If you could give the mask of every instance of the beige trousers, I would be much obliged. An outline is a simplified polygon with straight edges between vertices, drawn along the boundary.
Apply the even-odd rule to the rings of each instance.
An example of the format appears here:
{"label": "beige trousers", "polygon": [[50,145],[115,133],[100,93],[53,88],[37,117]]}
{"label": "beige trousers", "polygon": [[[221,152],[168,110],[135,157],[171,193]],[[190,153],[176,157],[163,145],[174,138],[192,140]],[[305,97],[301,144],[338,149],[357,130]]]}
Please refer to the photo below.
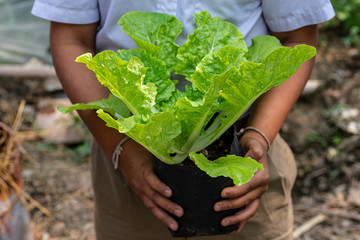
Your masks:
{"label": "beige trousers", "polygon": [[[110,159],[107,158],[95,141],[93,142],[91,158],[92,166],[92,178],[95,197],[95,223],[97,240],[156,240],[185,239],[187,238],[172,238],[166,226],[156,219],[127,185],[119,171],[115,171]],[[259,210],[247,223],[240,234],[231,233],[233,234],[205,237],[194,237],[189,239],[198,240],[233,240],[237,239],[246,240],[250,239],[253,240],[292,240],[293,214],[292,209],[291,192],[296,176],[296,164],[291,150],[281,137],[277,135],[268,153],[270,177],[269,188],[267,192],[261,197],[261,204]]]}

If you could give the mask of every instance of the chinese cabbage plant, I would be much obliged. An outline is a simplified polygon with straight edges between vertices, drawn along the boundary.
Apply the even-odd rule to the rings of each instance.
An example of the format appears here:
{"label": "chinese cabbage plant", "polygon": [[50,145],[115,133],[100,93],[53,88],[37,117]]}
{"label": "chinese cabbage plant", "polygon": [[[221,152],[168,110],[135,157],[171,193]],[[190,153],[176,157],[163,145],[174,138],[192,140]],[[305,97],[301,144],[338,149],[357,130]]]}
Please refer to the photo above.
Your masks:
{"label": "chinese cabbage plant", "polygon": [[[190,157],[198,167],[214,178],[221,175],[232,178],[236,185],[240,185],[250,180],[254,173],[264,167],[253,159],[230,155],[209,162],[206,157],[198,152],[211,144],[233,125],[258,97],[272,87],[281,84],[297,71],[301,64],[316,54],[315,48],[305,45],[299,45],[292,48],[285,47],[273,36],[258,36],[253,38],[251,47],[247,48],[243,36],[233,24],[222,20],[218,17],[212,18],[208,12],[204,11],[195,14],[196,30],[188,36],[187,40],[180,48],[175,42],[182,29],[182,23],[173,16],[161,13],[141,12],[134,11],[123,15],[119,22],[124,32],[130,36],[138,45],[136,49],[100,52],[93,57],[89,52],[79,57],[75,61],[86,64],[88,68],[95,72],[99,82],[111,91],[109,98],[85,104],[76,104],[69,107],[58,108],[65,113],[73,110],[96,109],[98,116],[105,121],[107,125],[127,135],[145,147],[160,160],[168,164],[177,164]],[[183,75],[191,84],[187,85],[185,92],[175,88],[177,82],[169,77],[174,72],[178,75]]]}

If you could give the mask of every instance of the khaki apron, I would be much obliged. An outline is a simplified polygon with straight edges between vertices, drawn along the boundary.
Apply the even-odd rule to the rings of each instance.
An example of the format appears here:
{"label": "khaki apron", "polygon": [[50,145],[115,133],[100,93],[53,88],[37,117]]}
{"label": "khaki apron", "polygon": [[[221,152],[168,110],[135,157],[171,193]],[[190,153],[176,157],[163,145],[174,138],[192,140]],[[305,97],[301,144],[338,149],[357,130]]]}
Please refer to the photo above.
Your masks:
{"label": "khaki apron", "polygon": [[[92,177],[95,199],[95,224],[97,240],[160,240],[187,239],[185,238],[173,238],[165,225],[154,217],[150,211],[144,206],[141,200],[132,191],[126,183],[119,170],[115,171],[111,161],[106,156],[95,141],[93,141],[91,158],[92,166]],[[269,239],[274,240],[287,240],[292,239],[293,217],[291,196],[291,192],[296,176],[296,164],[292,153],[290,149],[283,139],[278,135],[273,142],[271,147],[268,153],[270,178],[269,187],[268,191],[262,195],[260,207],[255,215],[250,219],[242,230],[240,234],[233,233],[226,235],[199,237],[193,237],[188,239],[199,240],[233,240],[237,239],[246,240],[265,240]]]}

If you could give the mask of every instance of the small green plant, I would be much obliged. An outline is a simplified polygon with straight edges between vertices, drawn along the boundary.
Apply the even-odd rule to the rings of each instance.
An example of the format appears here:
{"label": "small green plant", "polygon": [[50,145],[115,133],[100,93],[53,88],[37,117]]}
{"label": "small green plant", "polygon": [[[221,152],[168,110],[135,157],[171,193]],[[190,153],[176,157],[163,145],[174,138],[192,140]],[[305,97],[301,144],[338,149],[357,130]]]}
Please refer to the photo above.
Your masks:
{"label": "small green plant", "polygon": [[56,145],[50,143],[45,141],[42,142],[38,144],[37,143],[36,149],[39,151],[45,152],[49,152],[56,151],[57,149]]}
{"label": "small green plant", "polygon": [[340,130],[339,129],[335,129],[334,131],[329,134],[328,134],[325,136],[319,133],[317,133],[309,134],[306,138],[306,142],[309,144],[317,144],[321,146],[322,148],[326,148],[329,146],[336,146],[342,143],[342,139]]}
{"label": "small green plant", "polygon": [[336,129],[332,134],[330,138],[331,143],[336,146],[341,144],[342,143],[342,139],[341,134],[339,129]]}
{"label": "small green plant", "polygon": [[342,173],[341,169],[334,169],[330,171],[329,175],[329,179],[331,183],[333,183],[340,178],[340,177]]}
{"label": "small green plant", "polygon": [[78,145],[74,146],[70,146],[66,147],[65,151],[71,160],[73,162],[77,164],[82,164],[87,162],[90,155],[90,142],[89,140],[85,140],[84,142]]}
{"label": "small green plant", "polygon": [[328,144],[328,143],[325,137],[321,135],[318,133],[314,133],[309,135],[306,137],[306,142],[309,144],[319,144],[322,148],[326,148]]}
{"label": "small green plant", "polygon": [[338,104],[336,105],[335,105],[329,109],[325,110],[324,112],[324,116],[328,118],[333,118],[339,116],[340,113],[344,110],[348,108],[349,108],[349,106],[345,104]]}
{"label": "small green plant", "polygon": [[343,35],[343,42],[348,45],[352,45],[356,46],[360,48],[360,0],[331,0],[336,13],[336,17],[331,21],[329,23],[327,26],[331,28],[336,28],[340,30]]}
{"label": "small green plant", "polygon": [[[242,34],[238,30],[236,26],[217,17],[212,18],[208,12],[204,11],[195,14],[196,29],[182,46],[178,46],[175,40],[182,30],[182,23],[173,16],[161,13],[131,12],[122,16],[119,22],[124,32],[134,39],[139,48],[125,50],[100,52],[94,58],[90,52],[79,56],[76,61],[86,64],[88,68],[95,72],[99,82],[108,88],[112,94],[108,98],[86,104],[79,104],[59,109],[64,113],[75,110],[96,109],[99,117],[105,121],[107,125],[127,135],[145,147],[160,160],[168,164],[178,164],[190,157],[198,167],[212,177],[223,176],[232,178],[237,186],[250,180],[256,171],[264,167],[253,159],[229,155],[210,161],[199,152],[210,145],[235,123],[259,96],[273,87],[281,84],[297,71],[302,63],[316,55],[316,49],[306,45],[298,45],[293,48],[283,47],[277,38],[270,36],[255,36],[251,47],[247,48]],[[174,71],[179,75],[183,75],[189,84],[185,92],[175,89],[176,82],[169,77]]]}

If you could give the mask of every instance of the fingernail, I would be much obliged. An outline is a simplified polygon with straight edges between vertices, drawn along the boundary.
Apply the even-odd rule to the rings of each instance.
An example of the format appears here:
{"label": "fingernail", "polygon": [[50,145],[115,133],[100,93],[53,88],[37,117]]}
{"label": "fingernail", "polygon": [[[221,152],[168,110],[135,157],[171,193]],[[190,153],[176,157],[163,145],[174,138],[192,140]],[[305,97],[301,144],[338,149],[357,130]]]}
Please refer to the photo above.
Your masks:
{"label": "fingernail", "polygon": [[176,231],[176,225],[174,224],[170,224],[169,227],[171,229],[174,231]]}
{"label": "fingernail", "polygon": [[223,226],[227,226],[230,225],[230,221],[228,220],[224,220],[223,222]]}
{"label": "fingernail", "polygon": [[217,204],[216,206],[216,210],[219,211],[220,211],[225,207],[221,204]]}
{"label": "fingernail", "polygon": [[179,209],[175,209],[175,211],[174,212],[176,216],[180,217],[182,215],[182,211]]}
{"label": "fingernail", "polygon": [[165,189],[165,192],[166,196],[171,196],[172,192],[170,189]]}
{"label": "fingernail", "polygon": [[231,196],[229,192],[223,192],[222,195],[223,198],[229,198]]}

